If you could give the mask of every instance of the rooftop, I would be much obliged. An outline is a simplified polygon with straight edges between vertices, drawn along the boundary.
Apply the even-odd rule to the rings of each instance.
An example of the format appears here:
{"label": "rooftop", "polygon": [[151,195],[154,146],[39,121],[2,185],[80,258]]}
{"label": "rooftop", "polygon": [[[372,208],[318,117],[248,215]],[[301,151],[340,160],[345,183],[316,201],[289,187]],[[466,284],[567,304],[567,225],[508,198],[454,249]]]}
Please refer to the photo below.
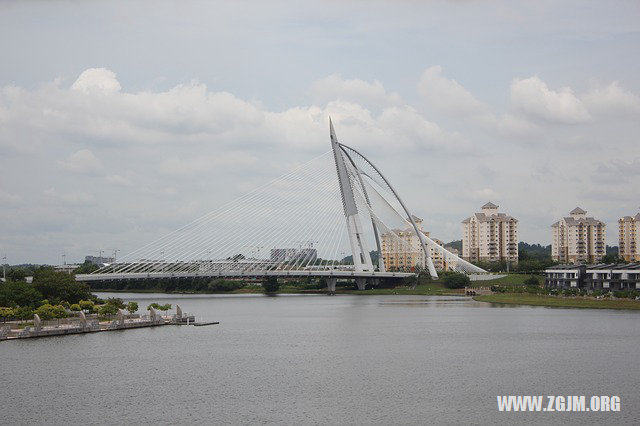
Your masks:
{"label": "rooftop", "polygon": [[486,204],[482,206],[482,209],[497,209],[499,206],[496,205],[491,202],[487,202]]}
{"label": "rooftop", "polygon": [[587,212],[579,207],[577,207],[570,212],[571,215],[578,214],[586,214]]}

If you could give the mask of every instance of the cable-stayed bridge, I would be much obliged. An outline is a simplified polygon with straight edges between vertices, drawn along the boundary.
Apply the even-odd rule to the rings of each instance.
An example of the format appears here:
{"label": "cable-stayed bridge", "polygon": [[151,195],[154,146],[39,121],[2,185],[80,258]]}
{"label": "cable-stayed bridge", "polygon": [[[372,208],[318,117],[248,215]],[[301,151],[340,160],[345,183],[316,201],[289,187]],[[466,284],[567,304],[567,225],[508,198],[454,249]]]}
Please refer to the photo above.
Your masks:
{"label": "cable-stayed bridge", "polygon": [[105,265],[93,273],[75,276],[80,281],[178,278],[325,277],[329,288],[334,291],[337,278],[353,278],[361,289],[368,283],[374,285],[382,280],[409,277],[423,269],[437,279],[437,268],[470,273],[485,271],[465,261],[433,240],[420,228],[421,220],[412,214],[395,189],[378,168],[358,151],[339,142],[330,120],[331,150],[280,177],[119,259],[116,263]]}

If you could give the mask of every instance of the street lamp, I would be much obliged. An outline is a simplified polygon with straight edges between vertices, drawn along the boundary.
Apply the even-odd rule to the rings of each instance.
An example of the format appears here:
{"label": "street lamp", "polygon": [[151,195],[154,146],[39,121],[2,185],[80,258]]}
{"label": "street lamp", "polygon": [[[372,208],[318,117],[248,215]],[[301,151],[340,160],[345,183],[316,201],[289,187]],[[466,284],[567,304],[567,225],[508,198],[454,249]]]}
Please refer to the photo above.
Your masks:
{"label": "street lamp", "polygon": [[3,259],[3,281],[7,282],[6,281],[6,253],[2,259]]}

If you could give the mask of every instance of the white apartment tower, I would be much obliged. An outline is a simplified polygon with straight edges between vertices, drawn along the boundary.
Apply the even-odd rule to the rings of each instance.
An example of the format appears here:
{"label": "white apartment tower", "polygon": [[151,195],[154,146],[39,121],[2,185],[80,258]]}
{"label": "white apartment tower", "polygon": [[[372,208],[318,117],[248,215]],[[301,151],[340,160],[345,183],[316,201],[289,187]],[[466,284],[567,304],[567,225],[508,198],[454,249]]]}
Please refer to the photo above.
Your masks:
{"label": "white apartment tower", "polygon": [[628,262],[633,262],[640,261],[640,254],[639,250],[640,246],[640,212],[634,216],[627,216],[620,218],[618,222],[619,226],[619,257]]}
{"label": "white apartment tower", "polygon": [[517,263],[518,259],[518,220],[504,213],[498,213],[498,206],[489,202],[481,207],[481,212],[474,214],[462,222],[462,258],[468,261],[487,261],[491,262],[506,261]]}
{"label": "white apartment tower", "polygon": [[602,221],[586,216],[587,212],[577,206],[575,209],[571,211],[569,217],[564,217],[552,225],[552,259],[564,263],[596,263],[606,254],[605,237],[606,226]]}

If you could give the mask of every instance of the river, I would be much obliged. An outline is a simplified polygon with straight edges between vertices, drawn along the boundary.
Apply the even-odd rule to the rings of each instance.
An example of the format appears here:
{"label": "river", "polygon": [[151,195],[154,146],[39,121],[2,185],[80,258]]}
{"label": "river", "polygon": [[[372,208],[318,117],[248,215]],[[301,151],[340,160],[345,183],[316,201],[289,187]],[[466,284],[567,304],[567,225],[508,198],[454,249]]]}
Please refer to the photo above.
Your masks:
{"label": "river", "polygon": [[[640,347],[640,312],[627,311],[498,306],[459,297],[312,295],[265,296],[261,295],[183,295],[118,293],[119,298],[138,301],[142,309],[153,301],[177,304],[200,319],[220,321],[219,325],[200,327],[173,326],[5,342],[0,343],[2,382],[0,389],[0,424],[442,424],[552,424],[640,424]],[[591,395],[620,395],[621,411],[604,413],[498,413],[496,395],[587,395],[587,404]],[[114,294],[98,293],[103,298]]]}

